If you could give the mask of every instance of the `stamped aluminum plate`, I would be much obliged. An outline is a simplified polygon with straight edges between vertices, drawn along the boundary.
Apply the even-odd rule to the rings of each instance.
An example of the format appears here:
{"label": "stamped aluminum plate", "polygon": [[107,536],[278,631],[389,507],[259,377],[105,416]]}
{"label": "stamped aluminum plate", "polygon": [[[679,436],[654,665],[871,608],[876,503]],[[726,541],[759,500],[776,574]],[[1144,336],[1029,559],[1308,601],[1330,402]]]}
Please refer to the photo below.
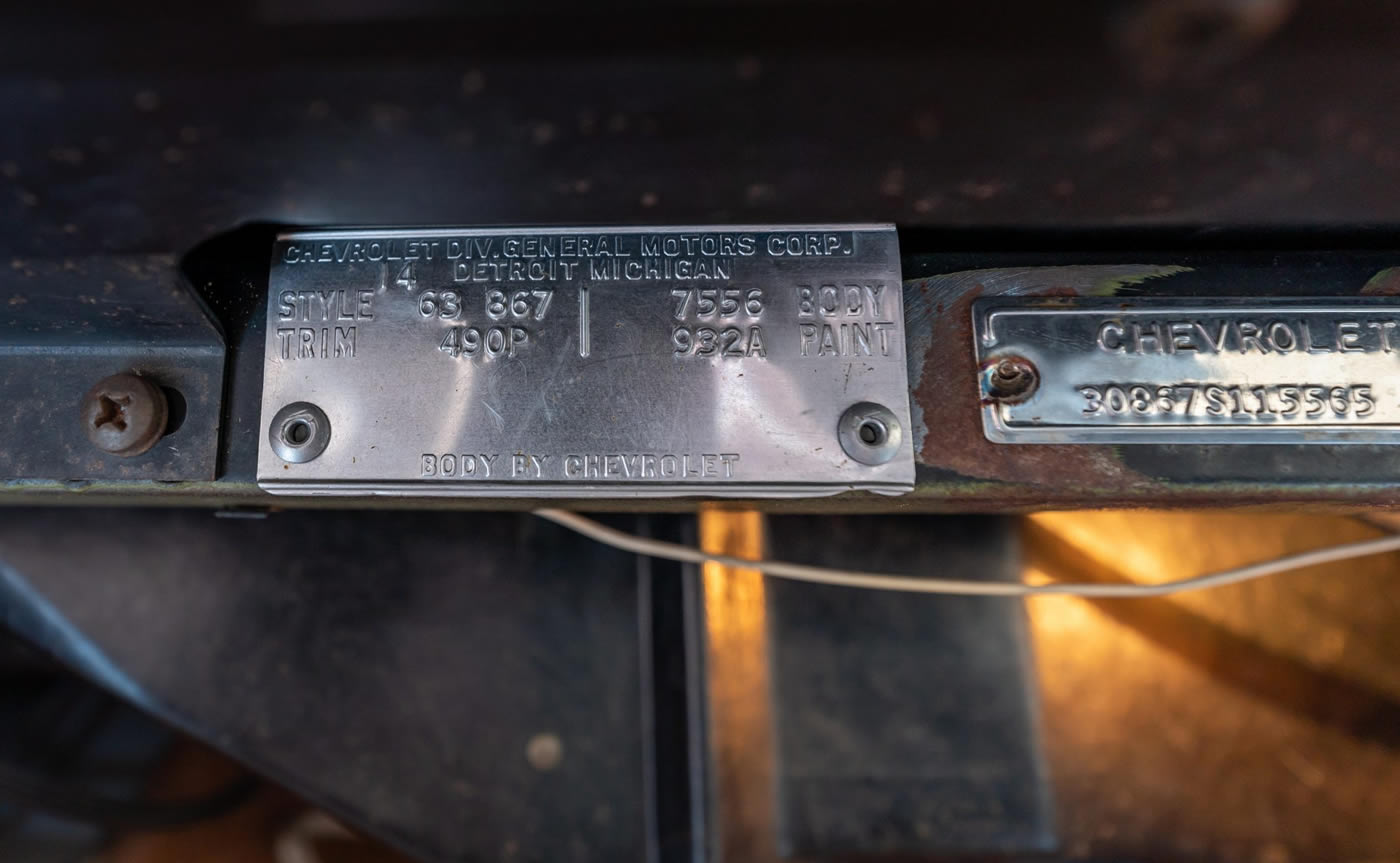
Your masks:
{"label": "stamped aluminum plate", "polygon": [[[1394,299],[1302,300],[1037,300],[985,299],[973,305],[986,437],[998,443],[1400,443],[1400,306]],[[1037,380],[1006,387],[994,377],[1004,368],[1015,372],[1021,359],[1029,363]]]}
{"label": "stamped aluminum plate", "polygon": [[914,477],[898,245],[892,225],[369,230],[299,232],[278,237],[271,268],[258,478],[261,486],[275,493],[567,497],[699,495],[785,497],[825,495],[856,489],[898,494],[912,489]]}

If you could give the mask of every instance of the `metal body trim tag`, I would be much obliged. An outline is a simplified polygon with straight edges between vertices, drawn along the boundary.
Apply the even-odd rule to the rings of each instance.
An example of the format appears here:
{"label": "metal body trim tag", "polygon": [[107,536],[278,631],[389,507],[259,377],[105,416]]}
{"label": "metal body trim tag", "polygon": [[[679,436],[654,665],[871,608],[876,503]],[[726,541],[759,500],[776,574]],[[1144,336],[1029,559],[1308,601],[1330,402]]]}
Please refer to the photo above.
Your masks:
{"label": "metal body trim tag", "polygon": [[740,226],[306,231],[278,237],[270,275],[258,483],[268,492],[290,494],[528,497],[705,496],[802,497],[856,490],[901,493],[912,489],[914,477],[899,254],[896,232],[888,225]]}

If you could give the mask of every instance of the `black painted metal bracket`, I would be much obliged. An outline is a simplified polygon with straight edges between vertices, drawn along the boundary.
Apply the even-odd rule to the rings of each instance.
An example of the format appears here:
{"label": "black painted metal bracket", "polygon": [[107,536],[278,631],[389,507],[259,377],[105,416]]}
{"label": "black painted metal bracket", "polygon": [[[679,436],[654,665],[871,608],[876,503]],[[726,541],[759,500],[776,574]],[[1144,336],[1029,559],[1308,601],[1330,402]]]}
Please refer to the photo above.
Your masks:
{"label": "black painted metal bracket", "polygon": [[[208,481],[216,478],[225,350],[221,330],[183,279],[174,257],[153,255],[72,259],[16,259],[0,271],[0,400],[6,415],[0,426],[0,474],[19,492],[32,480],[76,492],[114,481],[131,490],[143,489],[141,481]],[[136,455],[116,455],[99,448],[90,440],[81,408],[85,393],[109,375],[132,373],[158,386],[165,405],[164,433],[148,450]],[[114,412],[128,407],[113,403]]]}

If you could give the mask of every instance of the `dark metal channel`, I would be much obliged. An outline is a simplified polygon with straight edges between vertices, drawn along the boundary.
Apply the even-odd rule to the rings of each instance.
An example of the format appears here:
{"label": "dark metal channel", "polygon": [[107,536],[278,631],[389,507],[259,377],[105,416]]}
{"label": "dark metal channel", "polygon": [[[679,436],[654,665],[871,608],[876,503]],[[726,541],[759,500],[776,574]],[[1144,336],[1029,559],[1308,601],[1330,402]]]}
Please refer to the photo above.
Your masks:
{"label": "dark metal channel", "polygon": [[[918,859],[992,853],[1015,855],[1056,850],[1057,836],[1037,718],[1036,692],[1024,606],[996,599],[916,596],[769,580],[765,584],[776,749],[777,841],[781,854],[811,860],[839,856],[904,855]],[[770,548],[775,556],[836,566],[913,571],[937,561],[937,574],[954,578],[1017,580],[1022,574],[1014,520],[990,518],[849,517],[840,519],[792,516],[769,520]]]}
{"label": "dark metal channel", "polygon": [[[1086,296],[1130,299],[1231,297],[1247,299],[1389,297],[1400,291],[1400,253],[1383,248],[1389,237],[1373,232],[1110,231],[1093,233],[937,232],[908,230],[902,233],[906,329],[918,483],[912,494],[897,498],[855,495],[805,501],[752,502],[770,511],[1013,511],[1045,506],[1297,504],[1341,508],[1400,504],[1400,461],[1382,445],[1007,445],[990,443],[983,434],[971,329],[971,303],[987,296]],[[256,454],[262,438],[260,404],[267,246],[275,232],[271,226],[253,226],[204,243],[184,260],[184,271],[222,323],[231,351],[222,407],[218,481],[66,483],[71,477],[143,477],[138,468],[168,458],[212,460],[214,395],[207,374],[189,383],[191,412],[178,437],[138,460],[97,454],[81,435],[76,406],[28,366],[81,357],[82,380],[123,364],[107,358],[95,366],[89,352],[72,346],[73,334],[98,326],[84,318],[46,346],[26,348],[6,361],[8,387],[27,396],[33,421],[10,430],[25,443],[7,448],[15,478],[0,482],[0,503],[169,503],[224,507],[354,506],[355,499],[270,497],[254,485]],[[218,353],[184,345],[169,322],[141,335],[146,365],[179,382],[214,368]],[[378,506],[417,508],[535,507],[537,500],[379,498]],[[637,508],[626,500],[563,501],[563,505],[605,509]],[[55,437],[66,440],[46,463],[29,451]],[[692,509],[697,498],[643,503],[644,508]],[[27,320],[23,306],[10,314],[11,330],[21,332]],[[163,351],[182,358],[175,364],[148,355]],[[37,319],[56,321],[52,309]],[[1309,241],[1330,245],[1307,251]],[[65,386],[80,389],[76,376]],[[199,333],[214,337],[207,323]]]}

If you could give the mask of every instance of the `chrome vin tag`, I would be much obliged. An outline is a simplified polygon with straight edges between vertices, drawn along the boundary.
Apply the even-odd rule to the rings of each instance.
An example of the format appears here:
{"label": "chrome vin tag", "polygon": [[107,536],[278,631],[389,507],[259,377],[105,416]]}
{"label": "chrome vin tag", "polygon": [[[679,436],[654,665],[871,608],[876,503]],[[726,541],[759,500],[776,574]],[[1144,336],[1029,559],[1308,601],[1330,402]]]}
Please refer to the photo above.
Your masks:
{"label": "chrome vin tag", "polygon": [[1035,300],[1007,298],[978,301],[973,308],[986,437],[998,443],[1400,443],[1400,303],[1386,299],[1244,301],[1240,300]]}
{"label": "chrome vin tag", "polygon": [[858,490],[898,494],[912,489],[914,478],[898,243],[892,225],[318,231],[286,234],[276,244],[270,279],[258,480],[273,493],[563,497],[664,496],[673,495],[803,497]]}

